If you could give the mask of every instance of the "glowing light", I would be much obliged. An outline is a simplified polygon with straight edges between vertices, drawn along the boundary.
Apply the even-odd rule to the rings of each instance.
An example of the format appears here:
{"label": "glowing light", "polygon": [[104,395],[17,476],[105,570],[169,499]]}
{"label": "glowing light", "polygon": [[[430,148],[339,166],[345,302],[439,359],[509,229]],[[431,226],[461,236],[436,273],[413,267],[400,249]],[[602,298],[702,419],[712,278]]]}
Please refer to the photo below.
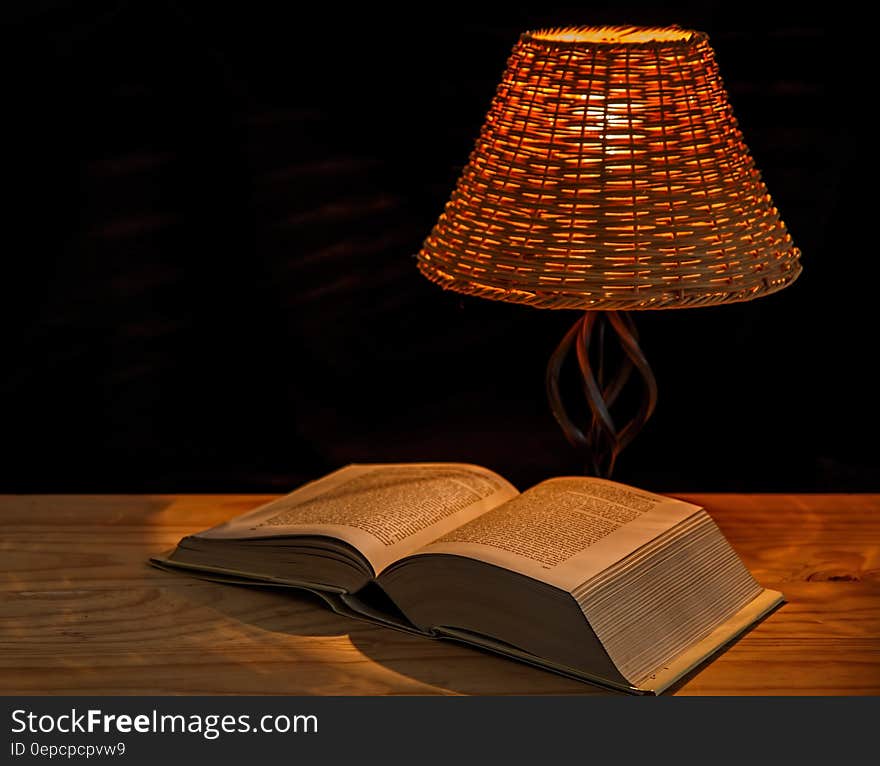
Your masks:
{"label": "glowing light", "polygon": [[597,27],[569,27],[541,30],[530,33],[532,39],[549,42],[565,42],[625,44],[657,42],[679,42],[688,41],[696,33],[676,27],[663,27],[643,28],[627,26],[601,26]]}
{"label": "glowing light", "polygon": [[525,32],[515,47],[476,145],[444,212],[418,256],[422,274],[451,290],[548,308],[662,308],[747,300],[791,284],[800,271],[799,254],[759,176],[731,111],[706,35],[682,28],[572,27]]}

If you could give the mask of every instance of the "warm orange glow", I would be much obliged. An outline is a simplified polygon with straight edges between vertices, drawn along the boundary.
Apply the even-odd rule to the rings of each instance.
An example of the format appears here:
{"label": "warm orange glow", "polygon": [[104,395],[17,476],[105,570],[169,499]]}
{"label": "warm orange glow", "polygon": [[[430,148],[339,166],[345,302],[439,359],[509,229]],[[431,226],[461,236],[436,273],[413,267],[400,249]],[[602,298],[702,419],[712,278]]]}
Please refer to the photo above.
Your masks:
{"label": "warm orange glow", "polygon": [[785,287],[799,274],[799,255],[755,167],[730,108],[710,46],[704,34],[676,28],[584,27],[527,32],[517,42],[475,148],[444,212],[419,254],[419,268],[429,279],[456,291],[549,308],[663,308],[746,300]]}
{"label": "warm orange glow", "polygon": [[681,42],[690,40],[697,33],[676,27],[658,27],[646,28],[623,26],[610,26],[588,27],[581,26],[538,30],[527,33],[532,39],[540,41],[596,43],[636,43],[659,42]]}

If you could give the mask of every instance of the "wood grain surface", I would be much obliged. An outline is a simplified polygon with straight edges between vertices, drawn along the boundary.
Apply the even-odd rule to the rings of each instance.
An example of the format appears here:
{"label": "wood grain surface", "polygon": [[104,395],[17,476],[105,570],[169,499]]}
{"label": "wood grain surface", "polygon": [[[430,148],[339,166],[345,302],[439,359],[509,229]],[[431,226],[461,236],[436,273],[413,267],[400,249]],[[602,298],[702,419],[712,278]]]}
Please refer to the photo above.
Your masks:
{"label": "wood grain surface", "polygon": [[[174,546],[178,539],[250,509],[272,497],[254,495],[102,496],[0,496],[0,693],[13,694],[605,694],[591,686],[452,643],[426,640],[337,616],[308,594],[210,583],[148,567],[146,557]],[[762,585],[783,591],[788,603],[678,685],[672,693],[702,695],[751,694],[880,694],[880,495],[682,495],[708,509]]]}

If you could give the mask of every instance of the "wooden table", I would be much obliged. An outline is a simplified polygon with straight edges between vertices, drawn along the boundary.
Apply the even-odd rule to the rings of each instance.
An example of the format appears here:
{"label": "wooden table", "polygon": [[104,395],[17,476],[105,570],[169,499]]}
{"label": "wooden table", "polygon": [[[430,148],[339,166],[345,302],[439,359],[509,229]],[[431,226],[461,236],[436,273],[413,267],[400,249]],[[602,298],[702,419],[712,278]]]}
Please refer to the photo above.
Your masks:
{"label": "wooden table", "polygon": [[[270,500],[270,496],[0,496],[0,553],[3,575],[0,597],[0,691],[7,694],[227,694],[593,694],[604,693],[587,685],[451,643],[430,641],[339,617],[308,595],[218,584],[153,569],[146,564],[147,555],[170,548],[180,538]],[[680,694],[880,694],[880,495],[700,495],[682,496],[708,508],[762,585],[783,591],[789,602],[675,689]]]}

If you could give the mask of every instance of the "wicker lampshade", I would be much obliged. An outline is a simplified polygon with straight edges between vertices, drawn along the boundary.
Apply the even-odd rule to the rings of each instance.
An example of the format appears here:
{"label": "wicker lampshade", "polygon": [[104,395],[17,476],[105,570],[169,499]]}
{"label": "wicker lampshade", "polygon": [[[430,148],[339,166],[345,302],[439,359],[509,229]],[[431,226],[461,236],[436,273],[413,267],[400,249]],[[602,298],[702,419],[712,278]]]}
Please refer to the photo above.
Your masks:
{"label": "wicker lampshade", "polygon": [[738,129],[706,34],[678,28],[579,27],[525,32],[517,42],[475,147],[443,214],[418,255],[420,272],[445,288],[493,299],[557,309],[620,310],[689,307],[748,300],[784,288],[800,274],[799,254],[778,214]]}

